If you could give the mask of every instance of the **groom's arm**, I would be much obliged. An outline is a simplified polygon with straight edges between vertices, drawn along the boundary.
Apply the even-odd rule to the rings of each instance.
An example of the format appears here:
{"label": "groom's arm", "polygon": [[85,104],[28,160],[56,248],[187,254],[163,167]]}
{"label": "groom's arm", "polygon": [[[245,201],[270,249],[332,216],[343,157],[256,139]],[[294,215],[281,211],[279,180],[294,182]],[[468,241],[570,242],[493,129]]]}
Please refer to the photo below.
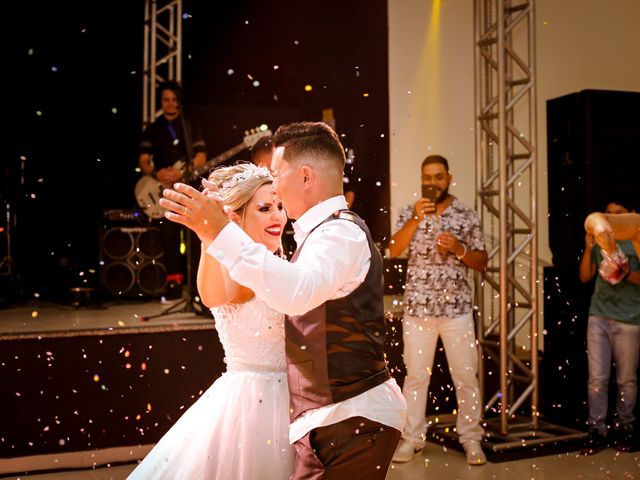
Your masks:
{"label": "groom's arm", "polygon": [[350,293],[362,283],[369,269],[371,254],[366,236],[358,226],[349,221],[335,220],[324,224],[309,235],[302,251],[296,262],[292,264],[270,253],[264,245],[254,242],[240,227],[233,223],[228,224],[218,235],[205,252],[224,265],[233,280],[253,290],[255,294],[273,308],[288,315],[299,315],[307,312],[328,300],[342,297]]}

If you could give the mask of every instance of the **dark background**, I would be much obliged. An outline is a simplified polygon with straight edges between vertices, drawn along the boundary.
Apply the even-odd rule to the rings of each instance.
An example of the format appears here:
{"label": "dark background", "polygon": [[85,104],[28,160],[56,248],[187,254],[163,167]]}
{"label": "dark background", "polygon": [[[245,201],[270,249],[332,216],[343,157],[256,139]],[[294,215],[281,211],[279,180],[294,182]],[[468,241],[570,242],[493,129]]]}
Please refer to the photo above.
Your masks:
{"label": "dark background", "polygon": [[[137,149],[141,128],[144,1],[83,2],[79,5],[28,1],[8,6],[7,22],[12,24],[7,94],[9,132],[5,132],[6,150],[2,160],[3,180],[0,192],[3,210],[9,205],[14,273],[9,283],[3,278],[2,305],[24,301],[38,294],[40,299],[58,301],[73,287],[98,284],[99,228],[104,209],[135,209],[133,188],[137,179]],[[356,156],[356,210],[367,221],[376,240],[384,244],[389,231],[387,12],[384,0],[327,1],[322,2],[285,0],[269,2],[231,1],[201,2],[183,1],[183,83],[186,113],[203,124],[209,159],[241,142],[245,131],[265,122],[273,132],[280,124],[302,120],[321,120],[323,108],[333,108],[337,129],[346,148],[353,148]],[[7,242],[6,229],[0,239],[4,258]],[[306,93],[305,84],[314,87]],[[246,153],[231,160],[247,157]]]}
{"label": "dark background", "polygon": [[604,211],[608,203],[614,201],[633,211],[640,211],[640,156],[638,148],[640,144],[640,92],[633,92],[598,90],[584,90],[547,101],[547,161],[549,208],[549,244],[555,266],[568,267],[577,266],[582,255],[585,240],[584,221],[588,214],[595,211]]}

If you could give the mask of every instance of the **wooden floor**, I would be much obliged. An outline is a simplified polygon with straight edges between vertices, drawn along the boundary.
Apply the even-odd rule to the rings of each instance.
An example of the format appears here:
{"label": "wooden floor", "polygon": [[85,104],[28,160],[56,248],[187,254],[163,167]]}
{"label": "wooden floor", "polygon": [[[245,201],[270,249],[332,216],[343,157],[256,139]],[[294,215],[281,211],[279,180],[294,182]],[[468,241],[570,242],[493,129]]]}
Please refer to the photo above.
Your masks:
{"label": "wooden floor", "polygon": [[[428,444],[422,455],[405,464],[392,464],[387,476],[387,480],[432,480],[436,479],[449,480],[459,479],[464,480],[555,480],[594,479],[629,480],[640,479],[640,452],[628,453],[621,453],[608,449],[591,456],[585,457],[573,452],[547,456],[528,458],[508,462],[488,463],[482,466],[470,466],[466,464],[464,456],[461,452],[443,448],[434,444]],[[5,477],[14,479],[23,478],[42,480],[124,480],[136,465],[120,465],[116,466],[86,470],[64,471],[44,474],[15,477]]]}

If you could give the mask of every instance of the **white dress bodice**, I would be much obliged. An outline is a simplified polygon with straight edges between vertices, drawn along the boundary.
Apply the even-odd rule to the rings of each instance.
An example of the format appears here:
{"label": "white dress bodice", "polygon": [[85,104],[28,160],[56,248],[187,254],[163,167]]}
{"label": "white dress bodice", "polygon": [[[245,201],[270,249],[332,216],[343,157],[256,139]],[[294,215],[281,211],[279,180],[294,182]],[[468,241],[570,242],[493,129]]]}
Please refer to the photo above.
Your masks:
{"label": "white dress bodice", "polygon": [[227,371],[262,371],[282,372],[286,371],[284,328],[284,315],[275,311],[269,307],[261,300],[256,298],[241,304],[230,304],[210,309],[215,319],[216,328],[225,353],[225,362],[227,366]]}

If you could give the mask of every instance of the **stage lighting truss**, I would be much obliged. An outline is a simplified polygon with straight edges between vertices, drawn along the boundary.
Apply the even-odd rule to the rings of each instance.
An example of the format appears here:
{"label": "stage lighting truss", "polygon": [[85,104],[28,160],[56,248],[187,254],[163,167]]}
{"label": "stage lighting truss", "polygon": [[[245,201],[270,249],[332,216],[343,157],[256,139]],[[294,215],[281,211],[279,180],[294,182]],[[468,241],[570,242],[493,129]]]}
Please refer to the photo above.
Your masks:
{"label": "stage lighting truss", "polygon": [[[475,0],[475,51],[476,175],[477,207],[487,239],[488,267],[485,273],[476,275],[477,335],[481,349],[479,376],[485,402],[485,418],[499,416],[500,434],[507,434],[514,419],[524,410],[532,429],[538,428],[538,349],[538,298],[539,280],[537,250],[537,123],[535,69],[535,20],[534,0]],[[487,392],[485,377],[490,372],[499,378],[497,392]]]}

